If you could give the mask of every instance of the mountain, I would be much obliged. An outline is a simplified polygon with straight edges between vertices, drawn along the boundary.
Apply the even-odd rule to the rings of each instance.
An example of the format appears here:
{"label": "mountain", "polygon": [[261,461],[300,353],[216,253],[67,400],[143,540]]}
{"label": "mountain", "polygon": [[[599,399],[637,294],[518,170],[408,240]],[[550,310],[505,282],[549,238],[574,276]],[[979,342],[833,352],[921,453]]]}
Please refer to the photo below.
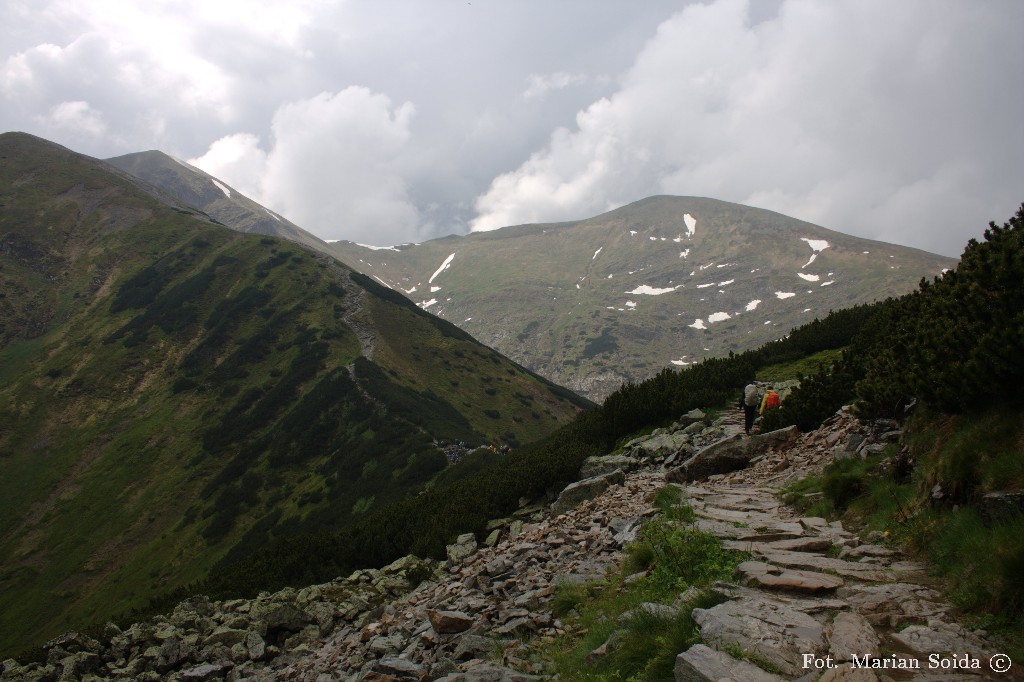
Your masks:
{"label": "mountain", "polygon": [[107,159],[106,162],[162,190],[188,206],[193,207],[207,214],[217,222],[243,232],[282,237],[317,250],[324,250],[325,243],[320,239],[252,200],[225,183],[186,163],[159,151],[151,150]]}
{"label": "mountain", "polygon": [[551,432],[588,404],[583,399],[540,378],[369,278],[295,243],[226,229],[203,214],[109,165],[29,135],[0,134],[0,500],[0,654],[147,603],[151,597],[201,579],[222,557],[236,557],[293,533],[339,528],[454,471],[436,443],[443,439],[517,447]]}
{"label": "mountain", "polygon": [[641,381],[668,367],[684,367],[706,358],[755,347],[832,310],[906,293],[920,282],[956,265],[956,260],[909,248],[849,236],[773,212],[706,198],[655,196],[586,220],[553,224],[524,225],[378,250],[347,242],[331,243],[329,248],[340,260],[412,298],[419,306],[447,319],[531,370],[598,401],[625,382]]}

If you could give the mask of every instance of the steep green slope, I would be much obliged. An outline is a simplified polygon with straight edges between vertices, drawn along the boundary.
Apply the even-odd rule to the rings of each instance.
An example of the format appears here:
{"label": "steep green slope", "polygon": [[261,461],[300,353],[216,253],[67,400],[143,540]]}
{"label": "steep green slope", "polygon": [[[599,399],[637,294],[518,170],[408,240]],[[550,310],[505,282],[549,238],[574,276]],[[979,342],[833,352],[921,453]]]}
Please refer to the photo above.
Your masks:
{"label": "steep green slope", "polygon": [[922,279],[954,266],[957,261],[916,250],[857,238],[768,211],[705,198],[660,196],[648,198],[587,220],[555,224],[526,225],[375,251],[346,241],[329,245],[342,261],[404,292],[426,309],[454,323],[528,368],[598,401],[624,382],[648,379],[666,367],[691,365],[699,360],[757,347],[827,312],[908,292]]}
{"label": "steep green slope", "polygon": [[473,442],[529,442],[576,414],[585,401],[530,374],[449,324],[327,258],[274,238],[246,235],[210,224],[190,209],[155,201],[152,193],[94,160],[24,134],[0,135],[0,481],[5,511],[0,517],[0,651],[5,654],[82,622],[93,622],[146,603],[151,596],[200,579],[232,549],[236,556],[289,533],[336,528],[424,486],[447,462],[433,440],[454,437]]}

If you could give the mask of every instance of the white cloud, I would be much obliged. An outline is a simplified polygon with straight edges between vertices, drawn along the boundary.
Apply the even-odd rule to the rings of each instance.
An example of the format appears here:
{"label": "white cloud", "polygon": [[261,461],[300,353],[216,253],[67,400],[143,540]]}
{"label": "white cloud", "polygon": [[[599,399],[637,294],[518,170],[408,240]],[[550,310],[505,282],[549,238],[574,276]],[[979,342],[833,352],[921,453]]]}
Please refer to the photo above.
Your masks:
{"label": "white cloud", "polygon": [[1022,63],[1024,56],[1011,15],[1024,21],[1024,6],[1011,3],[942,3],[941,10],[926,2],[836,2],[786,1],[775,18],[752,25],[748,1],[718,0],[710,4],[688,6],[663,23],[638,56],[617,91],[579,111],[574,126],[556,129],[547,144],[515,169],[498,176],[477,200],[473,230],[486,230],[509,224],[579,218],[656,193],[709,196],[768,208],[846,232],[955,253],[980,228],[977,217],[1010,215],[1019,200],[1024,173],[1010,158],[1024,150],[1024,132],[1016,121],[1024,117],[1024,100],[1013,95],[1022,84],[1000,81],[1001,64]]}
{"label": "white cloud", "polygon": [[586,82],[587,77],[582,74],[561,71],[549,74],[530,74],[527,79],[528,85],[521,95],[525,99],[533,99],[542,97],[551,91],[564,89],[568,87]]}
{"label": "white cloud", "polygon": [[323,238],[341,238],[380,246],[404,242],[417,234],[420,215],[409,198],[401,157],[411,135],[410,124],[416,109],[408,102],[395,106],[388,97],[354,85],[337,93],[326,93],[282,105],[274,115],[272,145],[264,152],[253,134],[238,134],[219,139],[204,156],[190,162],[223,179]]}
{"label": "white cloud", "polygon": [[267,155],[260,147],[259,139],[253,134],[240,133],[224,137],[215,141],[204,155],[198,158],[190,159],[189,163],[214,176],[230,182],[236,189],[257,201],[264,201],[261,183],[267,164]]}

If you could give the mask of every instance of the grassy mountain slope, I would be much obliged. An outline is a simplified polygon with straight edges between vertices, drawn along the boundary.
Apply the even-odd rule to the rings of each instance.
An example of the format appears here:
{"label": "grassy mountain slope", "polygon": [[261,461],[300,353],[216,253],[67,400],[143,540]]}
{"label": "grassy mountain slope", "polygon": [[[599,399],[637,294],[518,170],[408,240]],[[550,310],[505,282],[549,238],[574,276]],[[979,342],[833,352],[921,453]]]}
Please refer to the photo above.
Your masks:
{"label": "grassy mountain slope", "polygon": [[702,359],[758,346],[832,310],[907,292],[920,281],[956,264],[955,260],[903,247],[851,237],[772,212],[710,199],[660,196],[648,198],[591,219],[567,223],[519,226],[376,251],[344,241],[329,245],[342,261],[404,292],[423,307],[456,324],[532,370],[597,400],[627,381],[643,380],[670,366],[686,366]]}
{"label": "grassy mountain slope", "polygon": [[471,442],[531,442],[577,413],[585,401],[535,376],[374,282],[298,245],[213,226],[193,210],[169,205],[104,164],[25,134],[3,134],[0,141],[0,494],[6,502],[0,520],[0,650],[4,654],[83,622],[93,622],[146,603],[151,596],[199,579],[230,550],[237,555],[295,532],[336,528],[422,487],[447,464],[433,440],[458,437]]}

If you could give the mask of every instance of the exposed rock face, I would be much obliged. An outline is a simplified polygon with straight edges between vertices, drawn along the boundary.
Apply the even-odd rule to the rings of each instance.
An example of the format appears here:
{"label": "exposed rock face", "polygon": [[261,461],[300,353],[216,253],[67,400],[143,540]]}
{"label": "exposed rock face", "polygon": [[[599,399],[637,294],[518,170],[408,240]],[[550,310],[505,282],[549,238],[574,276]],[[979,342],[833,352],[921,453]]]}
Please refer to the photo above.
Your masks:
{"label": "exposed rock face", "polygon": [[[47,663],[22,666],[13,661],[0,662],[0,679],[33,681],[130,679],[135,680],[344,680],[348,682],[523,682],[550,678],[542,663],[528,659],[528,641],[561,635],[564,627],[549,611],[557,584],[597,581],[620,560],[620,549],[657,510],[648,502],[666,480],[662,470],[642,468],[627,475],[617,471],[558,516],[531,505],[487,527],[497,537],[480,548],[472,534],[458,537],[442,564],[407,556],[381,569],[362,570],[325,584],[221,602],[195,597],[182,602],[168,615],[121,630],[110,623],[97,640],[72,631],[47,643]],[[842,412],[823,431],[779,440],[791,444],[769,448],[747,468],[713,476],[684,490],[700,528],[724,538],[724,545],[753,555],[738,567],[735,583],[718,583],[713,588],[724,601],[713,608],[693,609],[698,590],[690,589],[668,604],[644,603],[625,616],[671,617],[690,611],[703,640],[676,656],[675,679],[774,682],[781,679],[878,680],[873,671],[838,664],[893,648],[924,661],[933,650],[969,653],[986,663],[993,652],[986,642],[951,619],[952,607],[925,583],[923,567],[902,559],[891,547],[862,541],[837,522],[799,516],[779,502],[776,492],[791,479],[822,468],[849,434],[862,430],[869,445],[892,429],[864,427]],[[743,428],[739,412],[709,427],[700,421],[672,426],[679,431],[697,423],[696,443],[713,437],[725,441]],[[588,657],[596,661],[613,650],[622,632],[617,630]],[[835,669],[808,669],[804,656],[832,657]]]}
{"label": "exposed rock face", "polygon": [[767,453],[771,450],[779,450],[795,442],[798,435],[797,427],[793,426],[765,434],[749,436],[737,434],[701,449],[682,465],[668,473],[667,480],[683,483],[700,480],[715,474],[727,473],[747,467],[754,459]]}
{"label": "exposed rock face", "polygon": [[622,485],[625,481],[625,475],[622,470],[618,469],[612,472],[573,483],[566,487],[552,506],[552,513],[556,516],[574,508],[584,501],[595,497],[612,485]]}

